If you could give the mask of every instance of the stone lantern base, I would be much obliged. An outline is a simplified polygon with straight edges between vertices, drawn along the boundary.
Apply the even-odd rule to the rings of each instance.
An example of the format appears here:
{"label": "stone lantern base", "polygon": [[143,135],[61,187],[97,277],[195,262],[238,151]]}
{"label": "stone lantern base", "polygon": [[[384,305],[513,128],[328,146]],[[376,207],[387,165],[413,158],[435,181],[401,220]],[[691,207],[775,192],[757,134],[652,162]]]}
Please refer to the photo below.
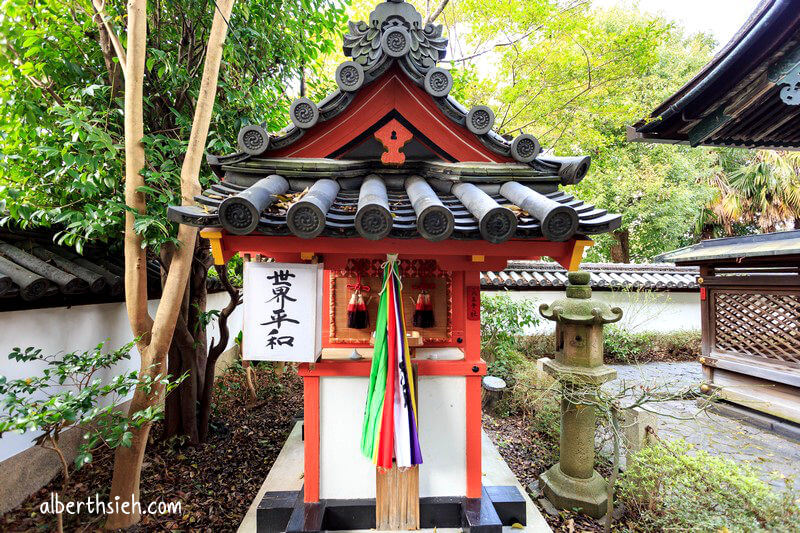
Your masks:
{"label": "stone lantern base", "polygon": [[574,478],[563,473],[560,467],[560,462],[556,464],[540,476],[540,484],[545,495],[556,508],[563,509],[575,509],[594,518],[601,518],[607,513],[607,483],[596,470],[592,472],[592,477],[588,479]]}

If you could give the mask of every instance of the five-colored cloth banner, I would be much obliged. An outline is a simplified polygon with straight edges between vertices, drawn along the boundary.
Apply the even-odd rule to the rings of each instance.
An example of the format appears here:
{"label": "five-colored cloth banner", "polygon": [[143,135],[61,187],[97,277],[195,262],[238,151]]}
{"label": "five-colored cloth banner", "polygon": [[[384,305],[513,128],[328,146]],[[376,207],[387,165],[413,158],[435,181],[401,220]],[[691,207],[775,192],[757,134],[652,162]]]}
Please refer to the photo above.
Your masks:
{"label": "five-colored cloth banner", "polygon": [[423,463],[418,436],[416,403],[410,353],[406,338],[402,298],[402,287],[399,274],[398,263],[395,258],[384,265],[384,280],[376,323],[375,341],[362,434],[361,450],[364,455],[372,459],[373,463],[381,468],[390,469],[394,458],[398,468],[409,467]]}

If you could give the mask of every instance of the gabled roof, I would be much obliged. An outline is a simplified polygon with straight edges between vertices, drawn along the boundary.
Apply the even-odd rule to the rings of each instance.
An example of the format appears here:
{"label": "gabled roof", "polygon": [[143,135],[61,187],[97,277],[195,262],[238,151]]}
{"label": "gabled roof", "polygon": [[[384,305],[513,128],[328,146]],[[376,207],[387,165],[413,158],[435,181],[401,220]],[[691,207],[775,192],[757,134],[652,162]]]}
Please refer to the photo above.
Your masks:
{"label": "gabled roof", "polygon": [[739,264],[753,262],[766,263],[770,262],[779,263],[783,261],[797,261],[800,257],[800,230],[793,230],[773,233],[705,240],[699,243],[656,256],[655,261],[671,262],[692,265],[720,263],[732,263]]}
{"label": "gabled roof", "polygon": [[[580,269],[591,273],[590,285],[595,289],[606,290],[671,290],[698,291],[697,276],[699,272],[698,267],[680,267],[670,264],[582,263]],[[488,271],[481,273],[481,287],[485,290],[546,290],[559,289],[567,286],[567,271],[556,263],[537,261],[509,261],[508,267],[500,272]]]}
{"label": "gabled roof", "polygon": [[651,115],[628,129],[628,140],[633,141],[702,145],[771,148],[800,148],[800,0],[763,0],[737,34],[695,77],[655,109]]}
{"label": "gabled roof", "polygon": [[238,134],[239,153],[207,157],[212,170],[224,180],[196,198],[197,206],[170,207],[169,219],[183,224],[224,228],[230,234],[292,235],[303,238],[322,236],[358,236],[372,240],[387,238],[484,239],[495,244],[511,239],[546,239],[557,242],[618,229],[622,219],[558,191],[558,186],[577,183],[588,173],[590,157],[559,157],[542,155],[539,143],[531,134],[521,134],[510,141],[492,130],[495,115],[487,105],[466,109],[449,95],[453,82],[450,72],[437,66],[447,50],[441,26],[424,23],[414,7],[400,0],[392,0],[378,4],[366,22],[350,23],[343,50],[351,58],[336,69],[337,90],[318,104],[306,98],[297,98],[290,107],[291,127],[272,135],[260,125],[245,125]]}
{"label": "gabled roof", "polygon": [[[317,104],[306,98],[297,98],[290,107],[291,125],[279,133],[268,133],[259,125],[244,126],[238,137],[240,152],[228,158],[242,161],[253,156],[274,157],[338,157],[346,141],[308,151],[307,137],[319,137],[320,130],[335,129],[341,134],[357,137],[370,127],[374,127],[392,111],[398,112],[408,121],[414,121],[410,115],[416,110],[422,115],[411,127],[442,129],[441,121],[447,121],[456,127],[454,134],[473,146],[475,152],[451,156],[453,161],[517,162],[538,166],[544,164],[539,158],[541,148],[536,138],[528,133],[508,140],[493,130],[495,118],[491,107],[480,105],[468,110],[449,94],[454,82],[449,71],[436,65],[446,54],[447,39],[442,36],[442,25],[423,24],[421,16],[412,5],[400,0],[390,0],[377,5],[370,15],[369,21],[349,22],[349,32],[344,38],[343,52],[352,59],[339,65],[335,74],[338,89]],[[343,114],[359,116],[352,124],[332,123]],[[209,162],[216,172],[226,160],[211,156]],[[576,180],[582,178],[589,168],[586,158]],[[365,120],[365,109],[372,120]],[[382,97],[383,109],[378,104]]]}

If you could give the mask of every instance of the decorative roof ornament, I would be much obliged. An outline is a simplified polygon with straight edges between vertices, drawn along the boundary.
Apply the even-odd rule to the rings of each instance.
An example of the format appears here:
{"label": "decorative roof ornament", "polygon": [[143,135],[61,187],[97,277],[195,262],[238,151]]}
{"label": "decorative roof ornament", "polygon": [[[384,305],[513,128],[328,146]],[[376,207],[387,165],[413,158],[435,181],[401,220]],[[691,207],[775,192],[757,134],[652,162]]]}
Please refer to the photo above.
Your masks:
{"label": "decorative roof ornament", "polygon": [[367,71],[371,71],[389,58],[399,59],[404,68],[414,73],[417,77],[425,74],[446,56],[447,39],[442,37],[443,27],[429,23],[423,24],[422,17],[413,6],[401,0],[390,0],[379,4],[370,14],[369,21],[349,22],[349,33],[344,36],[344,54],[350,57]]}
{"label": "decorative roof ornament", "polygon": [[779,85],[782,85],[780,92],[780,97],[783,103],[790,106],[795,106],[800,105],[800,63],[797,63],[793,69],[782,79],[779,81]]}
{"label": "decorative roof ornament", "polygon": [[237,143],[240,150],[250,155],[259,155],[267,149],[270,141],[268,132],[261,125],[245,125],[240,131],[238,135]]}
{"label": "decorative roof ornament", "polygon": [[[450,93],[453,87],[453,77],[450,71],[436,65],[446,56],[448,40],[442,36],[443,26],[423,22],[423,18],[414,6],[402,0],[384,0],[371,12],[368,21],[349,22],[349,33],[343,37],[343,52],[352,58],[340,64],[334,74],[338,88],[317,104],[306,97],[295,98],[289,109],[291,124],[282,131],[271,134],[264,130],[263,126],[247,125],[240,130],[238,142],[240,153],[222,157],[209,156],[209,161],[216,174],[222,175],[224,166],[240,163],[249,157],[263,157],[266,153],[283,150],[303,137],[306,132],[318,124],[329,121],[343,113],[356,98],[359,91],[377,80],[395,66],[433,99],[433,103],[444,116],[478,137],[480,142],[492,152],[546,173],[557,172],[563,184],[575,184],[584,177],[589,167],[589,157],[566,158],[542,156],[540,143],[533,135],[522,133],[513,139],[505,137],[494,131],[495,115],[491,108],[482,104],[469,109],[457,101]],[[392,164],[403,164],[404,158],[401,152],[390,150]],[[564,224],[559,230],[570,229]]]}
{"label": "decorative roof ornament", "polygon": [[317,105],[308,98],[302,97],[297,99],[290,105],[290,117],[295,126],[302,129],[308,129],[314,126],[317,122],[319,118],[319,111]]}

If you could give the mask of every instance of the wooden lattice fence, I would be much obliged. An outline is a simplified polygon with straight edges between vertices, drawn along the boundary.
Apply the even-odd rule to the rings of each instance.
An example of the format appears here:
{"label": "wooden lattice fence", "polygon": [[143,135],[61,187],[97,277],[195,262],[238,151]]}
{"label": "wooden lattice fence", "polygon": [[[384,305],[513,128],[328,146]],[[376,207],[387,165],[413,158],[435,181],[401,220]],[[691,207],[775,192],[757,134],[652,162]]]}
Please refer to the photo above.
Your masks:
{"label": "wooden lattice fence", "polygon": [[720,399],[800,424],[800,273],[796,262],[781,263],[776,261],[745,265],[727,262],[717,266],[700,266],[702,336],[702,362],[705,381]]}
{"label": "wooden lattice fence", "polygon": [[800,291],[772,288],[758,290],[720,287],[711,289],[710,299],[711,315],[711,345],[715,352],[726,353],[766,359],[800,367]]}

